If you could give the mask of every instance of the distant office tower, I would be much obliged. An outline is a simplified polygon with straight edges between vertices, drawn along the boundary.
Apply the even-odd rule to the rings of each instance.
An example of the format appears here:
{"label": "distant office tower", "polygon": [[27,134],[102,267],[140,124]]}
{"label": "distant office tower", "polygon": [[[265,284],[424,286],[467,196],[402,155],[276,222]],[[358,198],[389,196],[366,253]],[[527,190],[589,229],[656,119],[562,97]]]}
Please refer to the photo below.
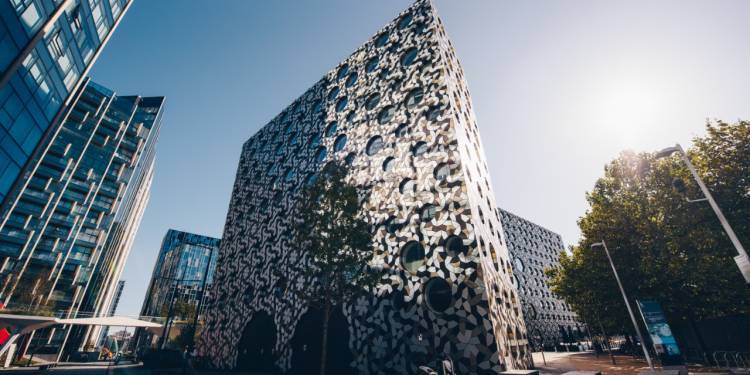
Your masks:
{"label": "distant office tower", "polygon": [[83,79],[94,62],[131,3],[131,0],[2,0],[0,4],[0,105],[0,202],[4,201],[14,184],[22,184],[24,180],[18,179],[33,156],[42,139],[52,137],[61,119],[83,87]]}
{"label": "distant office tower", "polygon": [[118,282],[116,290],[111,302],[109,311],[108,311],[106,315],[109,316],[114,316],[124,289],[125,284],[125,280],[120,280]]}
{"label": "distant office tower", "polygon": [[[119,280],[117,286],[117,288],[110,304],[109,310],[106,314],[106,316],[114,316],[124,289],[125,284],[125,280]],[[99,341],[100,345],[106,341],[109,331],[109,326],[102,328]]]}
{"label": "distant office tower", "polygon": [[197,309],[204,297],[204,282],[206,289],[211,285],[217,261],[220,239],[170,229],[165,236],[152,275],[147,294],[142,307],[141,316],[167,316],[170,305],[183,304]]}
{"label": "distant office tower", "polygon": [[497,209],[500,213],[509,253],[512,259],[514,275],[523,308],[529,340],[537,349],[544,345],[548,347],[556,346],[563,342],[575,341],[580,338],[582,327],[575,314],[564,301],[550,291],[544,269],[559,267],[559,255],[566,249],[560,235],[502,209]]}
{"label": "distant office tower", "polygon": [[441,367],[441,360],[451,359],[458,374],[497,373],[506,368],[524,368],[531,365],[520,302],[512,278],[510,259],[500,239],[502,230],[463,73],[441,23],[428,0],[418,1],[330,72],[244,144],[229,209],[217,269],[212,306],[207,313],[207,327],[202,346],[217,367],[267,370],[271,366],[290,373],[314,373],[320,354],[320,314],[297,297],[318,280],[304,279],[305,254],[290,234],[295,204],[304,197],[301,189],[315,179],[326,164],[336,159],[349,165],[348,180],[360,189],[364,208],[362,214],[372,225],[376,250],[373,263],[389,271],[373,295],[363,296],[337,310],[331,321],[330,373],[416,373],[419,366]]}
{"label": "distant office tower", "polygon": [[[152,179],[155,149],[160,126],[164,97],[117,96],[114,92],[89,81],[72,108],[36,163],[28,168],[28,175],[14,199],[0,218],[0,297],[5,309],[34,314],[48,313],[64,317],[100,316],[109,312],[118,283],[148,199]],[[73,337],[61,329],[54,330],[50,338],[36,333],[35,340],[57,344],[66,341],[71,346],[91,344],[99,337],[99,328],[74,329]]]}

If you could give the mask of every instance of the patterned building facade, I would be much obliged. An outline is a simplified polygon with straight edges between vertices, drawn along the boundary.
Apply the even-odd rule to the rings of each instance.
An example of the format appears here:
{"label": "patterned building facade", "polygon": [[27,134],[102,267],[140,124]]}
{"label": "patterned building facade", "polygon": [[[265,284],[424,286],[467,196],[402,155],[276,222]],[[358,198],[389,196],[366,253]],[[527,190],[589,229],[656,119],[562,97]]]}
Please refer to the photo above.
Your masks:
{"label": "patterned building facade", "polygon": [[28,177],[27,163],[44,147],[47,137],[60,125],[60,120],[83,88],[86,75],[131,4],[132,0],[2,0],[0,4],[0,203],[6,200],[14,185],[23,184],[19,176]]}
{"label": "patterned building facade", "polygon": [[[305,184],[311,183],[326,164],[335,160],[349,164],[348,181],[358,187],[363,201],[362,215],[373,227],[375,254],[371,263],[388,271],[375,290],[343,306],[331,329],[332,341],[343,342],[343,347],[332,349],[338,359],[347,357],[346,369],[337,371],[377,374],[414,374],[422,364],[437,368],[441,360],[450,358],[459,373],[497,373],[508,368],[527,368],[531,361],[519,297],[514,286],[510,257],[501,240],[502,228],[463,72],[442,24],[429,0],[418,0],[244,143],[226,222],[205,333],[201,334],[201,348],[218,368],[246,367],[248,358],[271,361],[274,367],[288,373],[307,373],[306,351],[319,344],[319,336],[307,326],[316,311],[296,297],[318,281],[305,279],[302,272],[307,266],[304,250],[297,247],[290,233],[293,210]],[[253,341],[271,342],[267,348],[254,347]]]}
{"label": "patterned building facade", "polygon": [[[61,317],[81,317],[106,315],[115,299],[119,280],[149,197],[164,97],[119,96],[110,90],[89,81],[40,157],[32,167],[18,194],[0,218],[0,296],[5,309],[31,314],[51,314]],[[34,343],[64,346],[73,351],[80,347],[96,344],[101,327],[80,328],[39,331],[33,336]]]}
{"label": "patterned building facade", "polygon": [[558,345],[563,342],[575,341],[582,332],[582,326],[568,304],[549,290],[545,273],[545,269],[558,267],[560,254],[566,249],[560,235],[505,210],[499,209],[508,250],[511,257],[514,270],[515,280],[523,308],[525,321],[531,344],[537,349],[542,345],[549,347]]}

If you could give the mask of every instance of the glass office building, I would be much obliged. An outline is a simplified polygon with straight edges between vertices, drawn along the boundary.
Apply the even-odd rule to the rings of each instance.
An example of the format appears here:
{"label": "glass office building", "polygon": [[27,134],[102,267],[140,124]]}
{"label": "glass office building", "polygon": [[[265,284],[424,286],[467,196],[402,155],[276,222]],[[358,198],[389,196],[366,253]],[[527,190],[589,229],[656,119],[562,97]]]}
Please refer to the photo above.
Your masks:
{"label": "glass office building", "polygon": [[[22,184],[20,192],[0,218],[0,298],[5,309],[31,314],[45,314],[63,317],[82,317],[107,315],[118,289],[118,282],[148,200],[164,97],[119,96],[110,90],[89,81],[38,161],[29,168],[29,176]],[[74,330],[75,336],[59,329],[35,335],[35,340],[53,345],[68,342],[72,348],[96,342],[100,329],[88,327]]]}
{"label": "glass office building", "polygon": [[83,87],[83,79],[131,3],[131,0],[2,0],[0,4],[0,115],[0,202],[3,202],[16,181],[23,181],[18,178],[35,152],[42,139],[54,136],[48,133],[56,131],[57,124]]}
{"label": "glass office building", "polygon": [[[220,243],[220,239],[170,229],[165,236],[152,275],[149,287],[142,308],[141,315],[151,317],[166,316],[170,305],[181,304],[187,305],[197,309],[203,299],[207,297],[203,292],[205,286],[207,290],[212,283]],[[175,318],[182,319],[188,316],[179,316],[185,311],[177,311]],[[198,311],[199,317],[203,311]]]}

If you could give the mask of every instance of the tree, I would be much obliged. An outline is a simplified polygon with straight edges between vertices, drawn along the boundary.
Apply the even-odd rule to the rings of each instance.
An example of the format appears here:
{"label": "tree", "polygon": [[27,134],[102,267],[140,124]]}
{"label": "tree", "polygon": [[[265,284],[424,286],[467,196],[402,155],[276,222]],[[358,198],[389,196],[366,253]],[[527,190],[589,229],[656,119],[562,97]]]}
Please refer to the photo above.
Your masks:
{"label": "tree", "polygon": [[193,319],[196,312],[196,307],[195,303],[190,302],[182,300],[177,300],[174,304],[172,316],[186,321]]}
{"label": "tree", "polygon": [[173,343],[174,347],[178,348],[193,347],[196,328],[192,323],[186,323],[181,326],[178,334]]}
{"label": "tree", "polygon": [[[559,268],[547,270],[552,290],[565,299],[592,328],[600,327],[609,332],[632,333],[632,328],[607,260],[600,250],[592,250],[589,245],[605,239],[625,288],[632,303],[639,298],[656,298],[671,320],[693,322],[703,319],[750,312],[750,291],[733,260],[736,252],[707,202],[688,203],[685,198],[701,198],[702,194],[684,165],[676,156],[658,161],[649,153],[623,152],[619,157],[606,166],[604,176],[598,180],[587,198],[590,208],[578,223],[583,236],[569,254],[562,254]],[[743,120],[733,124],[717,121],[707,123],[705,136],[695,138],[688,155],[730,222],[743,244],[750,244],[750,123]],[[687,191],[683,194],[672,188],[675,178],[684,181]]]}
{"label": "tree", "polygon": [[315,182],[303,190],[303,198],[298,205],[294,230],[296,242],[306,251],[305,256],[309,266],[305,268],[305,276],[316,280],[315,284],[299,294],[300,298],[310,305],[321,308],[323,313],[323,326],[320,374],[325,375],[329,319],[333,308],[349,301],[374,287],[380,275],[368,266],[368,262],[373,256],[371,227],[362,217],[357,189],[346,182],[346,167],[340,164],[332,163],[325,167]]}

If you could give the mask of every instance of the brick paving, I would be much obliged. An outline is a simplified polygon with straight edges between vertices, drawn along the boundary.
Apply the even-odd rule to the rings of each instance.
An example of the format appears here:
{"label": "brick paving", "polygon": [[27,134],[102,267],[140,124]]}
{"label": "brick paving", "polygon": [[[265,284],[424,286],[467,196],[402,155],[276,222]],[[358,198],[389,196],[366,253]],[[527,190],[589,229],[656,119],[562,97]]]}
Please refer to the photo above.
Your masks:
{"label": "brick paving", "polygon": [[[610,357],[606,354],[601,354],[598,359],[595,354],[591,352],[545,352],[544,355],[547,364],[545,365],[542,358],[542,353],[533,353],[534,364],[542,375],[562,374],[569,371],[600,371],[604,375],[615,375],[636,374],[640,371],[649,369],[645,360],[630,356],[616,355],[615,358],[616,365],[612,365]],[[727,372],[715,371],[708,369],[702,369],[695,367],[691,367],[689,372],[690,374],[711,375],[716,375],[727,374]]]}

